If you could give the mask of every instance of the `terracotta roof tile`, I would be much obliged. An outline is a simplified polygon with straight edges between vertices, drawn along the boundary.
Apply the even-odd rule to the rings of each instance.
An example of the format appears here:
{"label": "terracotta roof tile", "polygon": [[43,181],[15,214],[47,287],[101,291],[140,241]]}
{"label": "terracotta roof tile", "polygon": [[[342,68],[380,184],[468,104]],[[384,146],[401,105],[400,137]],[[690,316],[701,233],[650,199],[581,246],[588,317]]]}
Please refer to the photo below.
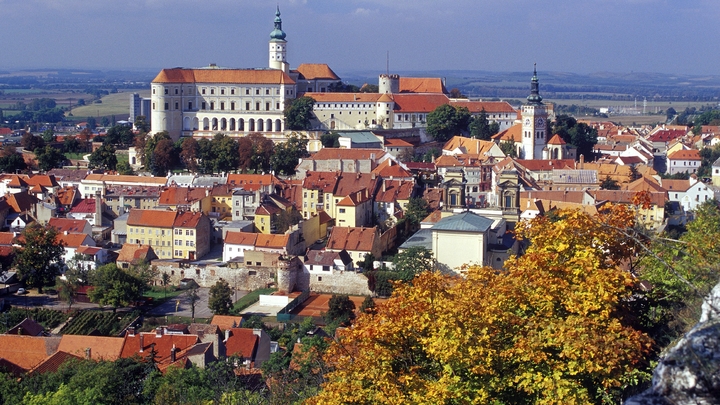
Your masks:
{"label": "terracotta roof tile", "polygon": [[259,337],[253,333],[253,329],[239,328],[230,328],[230,335],[225,344],[226,346],[226,352],[227,356],[240,355],[244,358],[250,359],[254,358],[257,348]]}
{"label": "terracotta roof tile", "polygon": [[171,69],[164,69],[153,79],[152,83],[224,83],[231,84],[235,83],[240,84],[295,84],[288,74],[280,70],[272,69],[195,69],[173,68]]}
{"label": "terracotta roof tile", "polygon": [[52,355],[39,364],[29,371],[28,375],[34,375],[46,373],[51,372],[57,372],[60,367],[66,362],[72,360],[80,360],[80,357],[67,353],[63,351],[58,351]]}
{"label": "terracotta roof tile", "polygon": [[[465,107],[472,113],[479,113],[484,109],[487,114],[492,114],[505,113],[509,114],[509,118],[514,118],[517,111],[508,103],[504,101],[470,101],[466,99],[454,99],[449,103],[454,106]],[[492,118],[488,117],[492,122]]]}
{"label": "terracotta roof tile", "polygon": [[58,349],[59,350],[85,358],[87,349],[90,349],[90,358],[97,361],[103,360],[108,361],[114,361],[119,358],[124,343],[124,339],[120,337],[90,336],[79,335],[62,335]]}
{"label": "terracotta roof tile", "polygon": [[0,246],[11,246],[13,245],[15,236],[12,232],[0,232]]}
{"label": "terracotta roof tile", "polygon": [[255,242],[255,248],[262,248],[283,249],[287,247],[289,239],[289,234],[259,234]]}
{"label": "terracotta roof tile", "polygon": [[226,233],[224,244],[245,245],[254,246],[257,239],[258,235],[257,233],[242,232],[232,232],[230,231]]}
{"label": "terracotta roof tile", "polygon": [[242,316],[218,315],[214,315],[211,320],[210,324],[215,325],[222,330],[227,330],[239,326],[242,321]]}
{"label": "terracotta roof tile", "polygon": [[[154,343],[154,349],[157,353],[155,359],[159,362],[169,362],[171,349],[174,347],[179,351],[185,350],[199,342],[198,335],[162,334],[159,338],[155,332],[149,333],[141,332],[132,336],[126,333],[120,356],[122,358],[132,357],[136,355],[143,356],[148,356]],[[142,338],[142,347],[141,344],[141,336]]]}
{"label": "terracotta roof tile", "polygon": [[54,228],[60,233],[68,232],[69,233],[82,233],[85,228],[89,223],[85,220],[79,220],[67,218],[51,218],[48,223],[49,226]]}
{"label": "terracotta roof tile", "polygon": [[122,183],[151,184],[161,186],[166,185],[167,179],[163,177],[136,176],[128,175],[119,175],[97,174],[88,174],[84,180],[97,182],[114,183]]}
{"label": "terracotta roof tile", "polygon": [[25,370],[29,370],[41,363],[49,356],[56,352],[60,341],[60,337],[41,337],[18,335],[6,335],[4,334],[0,336],[0,358],[4,359]]}
{"label": "terracotta roof tile", "polygon": [[157,227],[162,228],[172,228],[174,224],[177,213],[175,211],[159,210],[152,210],[132,209],[129,214],[128,218],[127,225],[133,226]]}
{"label": "terracotta roof tile", "polygon": [[399,77],[399,93],[438,93],[445,94],[447,91],[440,78],[427,78],[405,77]]}
{"label": "terracotta roof tile", "polygon": [[174,228],[197,228],[205,215],[201,212],[183,211],[185,212],[178,212],[173,225]]}
{"label": "terracotta roof tile", "polygon": [[341,227],[335,226],[332,230],[326,246],[328,249],[354,251],[371,252],[373,249],[377,232],[377,228],[351,227]]}
{"label": "terracotta roof tile", "polygon": [[117,260],[119,262],[125,262],[133,264],[136,264],[143,261],[149,261],[157,258],[151,246],[147,245],[134,244],[130,243],[124,243],[120,251]]}
{"label": "terracotta roof tile", "polygon": [[326,64],[301,64],[293,71],[299,73],[299,78],[307,80],[314,80],[318,79],[329,80],[341,80],[330,67]]}
{"label": "terracotta roof tile", "polygon": [[450,100],[444,94],[393,94],[394,107],[394,111],[413,113],[411,112],[430,113],[438,107],[445,104],[449,104]]}
{"label": "terracotta roof tile", "polygon": [[173,206],[190,204],[208,197],[210,190],[203,188],[180,187],[172,186],[161,191],[158,201],[158,205],[165,206]]}
{"label": "terracotta roof tile", "polygon": [[700,155],[699,150],[692,149],[690,150],[678,150],[670,154],[667,158],[668,160],[672,159],[673,160],[695,160],[699,161],[702,160]]}
{"label": "terracotta roof tile", "polygon": [[516,124],[497,134],[491,137],[495,141],[505,141],[522,142],[522,124]]}
{"label": "terracotta roof tile", "polygon": [[377,162],[379,160],[387,153],[381,149],[355,149],[333,148],[324,148],[307,158],[313,160],[333,160],[337,159],[358,160],[373,160]]}
{"label": "terracotta roof tile", "polygon": [[78,202],[75,206],[71,208],[70,212],[78,214],[89,213],[95,213],[95,207],[96,199],[83,199]]}

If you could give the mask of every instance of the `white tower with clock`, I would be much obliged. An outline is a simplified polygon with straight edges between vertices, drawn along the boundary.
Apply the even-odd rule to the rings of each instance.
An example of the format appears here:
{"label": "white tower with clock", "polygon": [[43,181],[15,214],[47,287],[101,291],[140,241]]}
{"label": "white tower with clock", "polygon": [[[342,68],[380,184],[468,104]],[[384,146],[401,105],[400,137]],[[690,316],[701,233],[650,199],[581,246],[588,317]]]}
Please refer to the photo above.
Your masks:
{"label": "white tower with clock", "polygon": [[535,66],[533,76],[531,82],[531,94],[527,97],[528,103],[524,104],[521,111],[522,123],[522,159],[541,159],[543,155],[543,150],[547,144],[547,110],[545,106],[542,102],[542,98],[539,94],[539,85]]}

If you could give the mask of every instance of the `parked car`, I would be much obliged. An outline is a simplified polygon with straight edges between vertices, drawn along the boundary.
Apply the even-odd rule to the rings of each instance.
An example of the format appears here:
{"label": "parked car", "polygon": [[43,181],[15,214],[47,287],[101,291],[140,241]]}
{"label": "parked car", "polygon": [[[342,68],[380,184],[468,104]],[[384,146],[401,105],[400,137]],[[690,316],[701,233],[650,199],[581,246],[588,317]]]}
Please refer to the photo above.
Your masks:
{"label": "parked car", "polygon": [[18,295],[23,295],[29,293],[25,290],[27,289],[22,288],[18,288],[17,292],[15,293]]}

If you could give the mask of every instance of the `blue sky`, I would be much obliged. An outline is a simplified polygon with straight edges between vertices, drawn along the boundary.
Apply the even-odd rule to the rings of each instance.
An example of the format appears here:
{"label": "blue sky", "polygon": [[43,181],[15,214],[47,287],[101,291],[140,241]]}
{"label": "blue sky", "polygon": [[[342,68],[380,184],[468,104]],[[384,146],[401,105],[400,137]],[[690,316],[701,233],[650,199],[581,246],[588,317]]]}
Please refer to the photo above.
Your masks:
{"label": "blue sky", "polygon": [[268,65],[267,48],[276,5],[280,6],[288,44],[288,59],[292,68],[301,63],[326,63],[339,73],[358,70],[385,71],[386,54],[389,50],[391,71],[440,70],[528,71],[536,61],[539,70],[589,73],[601,71],[679,73],[698,75],[718,74],[720,63],[720,0],[253,0],[0,0],[0,69],[43,68],[123,69],[130,68],[157,69],[176,66],[197,67],[213,63],[228,67],[263,67]]}

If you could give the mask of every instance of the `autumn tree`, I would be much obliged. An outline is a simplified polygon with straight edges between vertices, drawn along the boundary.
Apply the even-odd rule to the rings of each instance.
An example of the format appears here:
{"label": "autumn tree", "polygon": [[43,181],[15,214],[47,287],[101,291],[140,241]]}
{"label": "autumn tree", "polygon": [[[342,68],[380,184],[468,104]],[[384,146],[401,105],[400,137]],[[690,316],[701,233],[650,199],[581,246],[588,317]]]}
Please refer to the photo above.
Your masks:
{"label": "autumn tree", "polygon": [[40,294],[44,286],[54,281],[56,276],[60,274],[60,268],[64,251],[63,244],[57,237],[57,232],[55,228],[41,225],[34,221],[23,230],[21,237],[17,240],[19,247],[14,248],[15,258],[13,265],[17,270],[20,277],[24,279],[27,285],[36,288]]}
{"label": "autumn tree", "polygon": [[324,358],[331,368],[321,392],[306,402],[310,404],[469,403],[537,404],[576,404],[599,403],[607,396],[619,400],[617,390],[641,364],[652,340],[628,325],[620,308],[632,296],[633,278],[618,265],[637,253],[638,246],[618,230],[632,224],[634,215],[630,209],[613,206],[595,218],[578,211],[561,211],[556,222],[540,216],[528,224],[518,224],[517,236],[530,243],[524,256],[509,258],[502,273],[487,267],[469,266],[464,278],[432,272],[421,273],[409,284],[400,285],[389,300],[376,308],[376,314],[361,314],[328,350]]}
{"label": "autumn tree", "polygon": [[196,172],[198,169],[197,158],[198,160],[198,148],[199,148],[197,140],[191,137],[186,137],[182,142],[180,157],[183,164],[186,169],[191,172]]}
{"label": "autumn tree", "polygon": [[152,153],[152,161],[151,170],[154,175],[159,176],[164,176],[175,166],[177,154],[175,149],[175,145],[171,139],[165,138],[158,141]]}
{"label": "autumn tree", "polygon": [[253,147],[253,143],[251,139],[247,137],[243,137],[238,140],[238,168],[243,172],[247,172],[252,165]]}
{"label": "autumn tree", "polygon": [[355,306],[354,304],[347,295],[337,295],[333,294],[328,303],[328,310],[324,315],[325,321],[329,323],[335,322],[341,325],[348,324],[354,317]]}

